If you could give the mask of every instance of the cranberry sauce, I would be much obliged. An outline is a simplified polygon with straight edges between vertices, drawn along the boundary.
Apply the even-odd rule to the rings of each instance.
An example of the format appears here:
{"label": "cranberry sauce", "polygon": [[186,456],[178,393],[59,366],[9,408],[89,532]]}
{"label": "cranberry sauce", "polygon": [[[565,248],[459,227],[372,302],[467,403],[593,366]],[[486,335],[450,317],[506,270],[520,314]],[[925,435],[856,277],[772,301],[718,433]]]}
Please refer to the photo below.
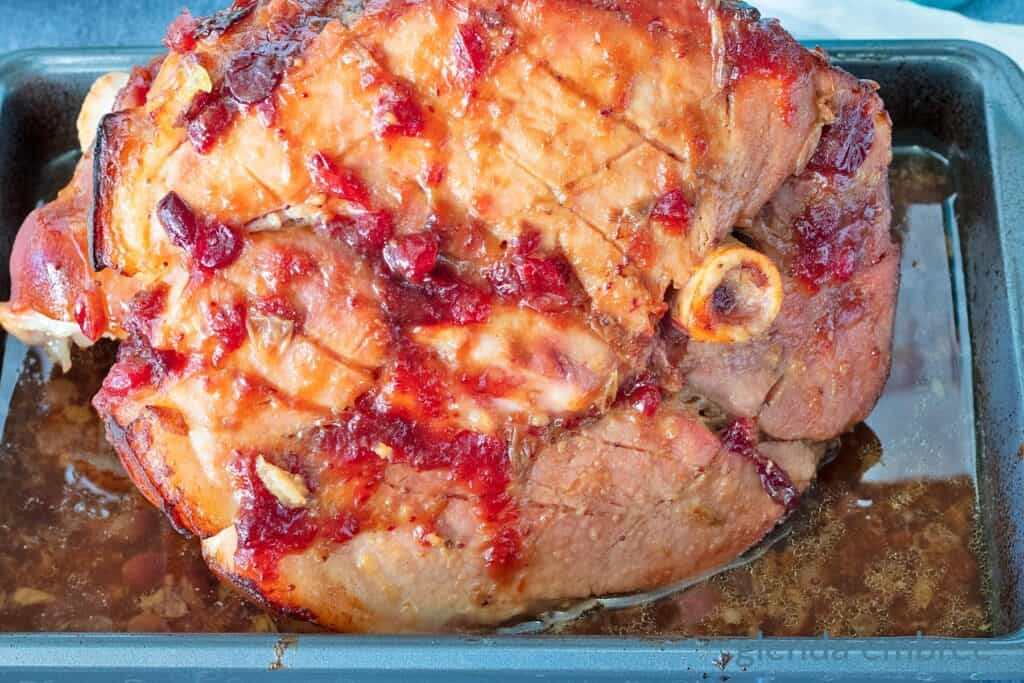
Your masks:
{"label": "cranberry sauce", "polygon": [[224,77],[225,92],[236,102],[243,105],[256,104],[269,98],[281,79],[286,63],[286,50],[275,50],[276,45],[263,43],[259,47],[240,51],[230,62]]}
{"label": "cranberry sauce", "polygon": [[216,37],[222,35],[251,13],[256,6],[256,0],[236,0],[231,7],[219,11],[208,17],[202,18],[193,17],[186,8],[169,26],[164,43],[170,50],[180,53],[190,52],[196,48],[198,40],[212,36]]}
{"label": "cranberry sauce", "polygon": [[323,232],[347,245],[362,257],[376,257],[381,255],[383,249],[395,231],[392,215],[385,211],[368,211],[370,212],[335,216],[326,221],[322,227]]}
{"label": "cranberry sauce", "polygon": [[861,261],[864,247],[865,225],[871,221],[874,215],[874,207],[866,206],[857,213],[852,213],[842,206],[838,197],[826,195],[818,202],[810,205],[794,222],[797,249],[791,267],[793,273],[809,292],[815,292],[823,285],[833,282],[843,282],[850,279]]}
{"label": "cranberry sauce", "polygon": [[383,310],[397,329],[416,324],[450,323],[461,325],[482,322],[489,316],[491,304],[494,299],[550,313],[563,312],[587,300],[568,262],[561,255],[546,255],[539,252],[540,235],[530,229],[508,247],[505,256],[483,268],[482,281],[473,282],[458,273],[458,264],[442,252],[451,231],[434,221],[427,224],[422,231],[395,236],[395,221],[390,212],[374,205],[369,191],[359,176],[318,151],[307,161],[307,169],[315,189],[353,203],[359,211],[328,217],[317,230],[344,243],[364,258],[375,264],[384,283]]}
{"label": "cranberry sauce", "polygon": [[188,138],[194,149],[201,154],[205,154],[209,152],[218,138],[229,125],[234,115],[234,111],[225,99],[221,91],[215,90],[210,93],[201,92],[196,94],[185,113],[184,119]]}
{"label": "cranberry sauce", "polygon": [[101,388],[94,398],[94,405],[102,414],[113,401],[120,400],[135,390],[151,384],[153,375],[153,368],[144,356],[133,349],[127,343],[121,346],[118,362],[114,364],[104,380]]}
{"label": "cranberry sauce", "polygon": [[158,350],[151,347],[146,340],[140,337],[133,337],[120,345],[117,362],[112,366],[104,381],[101,388],[93,398],[93,405],[101,415],[108,414],[123,399],[136,391],[157,386],[167,377],[181,373],[188,364],[188,357],[171,350]]}
{"label": "cranberry sauce", "polygon": [[401,236],[387,242],[383,250],[383,258],[388,267],[393,274],[411,282],[422,282],[435,266],[438,258],[438,241],[436,236],[429,232],[420,232]]}
{"label": "cranberry sauce", "polygon": [[469,324],[485,321],[490,313],[491,294],[461,277],[441,256],[441,237],[428,226],[420,232],[395,235],[395,221],[390,211],[375,206],[366,185],[356,174],[338,164],[321,152],[317,152],[306,163],[314,188],[348,201],[358,208],[358,212],[329,216],[316,230],[345,244],[374,267],[380,279],[383,309],[396,331],[410,325],[440,323]]}
{"label": "cranberry sauce", "polygon": [[370,197],[369,192],[365,185],[351,170],[341,168],[322,152],[315,152],[306,163],[313,185],[317,190],[353,203],[364,208],[368,208]]}
{"label": "cranberry sauce", "polygon": [[491,60],[490,49],[483,27],[476,21],[471,20],[457,27],[452,38],[451,50],[455,76],[465,87],[469,87],[484,74]]}
{"label": "cranberry sauce", "polygon": [[756,467],[764,490],[773,500],[784,507],[787,512],[794,510],[799,502],[800,494],[789,478],[787,473],[757,449],[758,436],[756,420],[751,418],[742,418],[734,421],[719,435],[722,445],[726,450],[749,459]]}
{"label": "cranberry sauce", "polygon": [[585,301],[585,297],[569,263],[562,256],[545,256],[537,252],[541,238],[538,233],[527,229],[512,245],[506,257],[488,269],[487,278],[496,294],[508,301],[514,301],[538,311],[554,313],[564,311]]}
{"label": "cranberry sauce", "polygon": [[208,271],[217,270],[231,265],[237,258],[243,246],[243,239],[237,230],[220,222],[197,218],[185,201],[172,191],[167,194],[157,205],[157,216],[172,243],[186,252],[197,266]]}
{"label": "cranberry sauce", "polygon": [[483,322],[489,317],[491,308],[491,296],[480,288],[461,279],[448,268],[438,268],[416,285],[402,284],[389,288],[385,295],[384,308],[390,318],[403,320],[410,324],[424,324],[447,323],[462,325]]}
{"label": "cranberry sauce", "polygon": [[[306,44],[313,33],[304,23],[296,25],[285,23],[258,28],[254,36],[235,52],[211,91],[197,93],[184,114],[181,122],[186,128],[189,141],[198,153],[207,154],[239,112],[254,111],[267,127],[273,124],[275,109],[272,96],[292,58]],[[196,48],[197,40],[212,36],[220,36],[249,14],[255,6],[256,2],[236,3],[233,7],[201,20],[196,20],[186,11],[171,24],[165,43],[174,52],[189,52]]]}
{"label": "cranberry sauce", "polygon": [[837,175],[850,176],[856,173],[866,158],[874,140],[874,119],[871,109],[871,98],[865,98],[859,102],[848,102],[842,106],[834,122],[823,128],[819,143],[807,165],[807,169],[831,177]]}
{"label": "cranberry sauce", "polygon": [[403,84],[395,82],[383,85],[379,90],[372,106],[372,124],[375,135],[380,139],[385,139],[403,136],[416,137],[423,132],[425,125],[424,116],[410,89]]}
{"label": "cranberry sauce", "polygon": [[[243,502],[236,525],[239,530],[239,562],[250,562],[259,572],[273,572],[280,557],[304,549],[317,540],[341,544],[365,529],[394,529],[401,521],[416,521],[420,526],[431,527],[431,518],[400,520],[390,510],[371,510],[368,504],[390,464],[406,464],[420,471],[444,470],[469,493],[477,497],[479,517],[489,531],[491,541],[484,551],[489,565],[496,576],[516,566],[520,542],[514,505],[505,492],[510,480],[508,445],[504,440],[471,431],[448,428],[436,431],[403,410],[394,410],[381,400],[367,395],[333,422],[317,427],[304,444],[300,466],[289,468],[302,477],[314,494],[320,486],[343,487],[349,495],[345,504],[330,510],[314,508],[289,509],[278,502],[252,474],[253,454],[241,454],[234,470],[243,489]],[[396,371],[427,412],[436,411],[444,390],[414,358]]]}
{"label": "cranberry sauce", "polygon": [[625,382],[620,386],[615,403],[628,405],[645,417],[653,417],[659,408],[661,400],[661,390],[655,375],[649,372],[645,372]]}
{"label": "cranberry sauce", "polygon": [[849,281],[862,260],[865,247],[866,228],[875,218],[875,209],[872,205],[854,206],[844,191],[866,160],[874,140],[874,98],[869,95],[843,103],[834,122],[824,127],[819,143],[802,176],[824,182],[824,188],[793,222],[797,249],[791,265],[792,274],[812,293],[827,283]]}
{"label": "cranberry sauce", "polygon": [[152,82],[162,63],[162,57],[157,57],[146,67],[135,66],[131,70],[128,81],[118,94],[114,107],[114,111],[143,106],[146,102]]}
{"label": "cranberry sauce", "polygon": [[790,91],[801,70],[800,65],[811,56],[781,26],[778,21],[761,19],[759,13],[753,8],[728,5],[719,10],[726,25],[725,34],[725,57],[730,69],[729,75],[732,80],[739,80],[749,77],[757,77],[776,80],[781,86],[776,103],[784,121],[789,122],[795,109],[790,99]]}
{"label": "cranberry sauce", "polygon": [[271,494],[255,472],[255,456],[251,454],[239,454],[228,469],[242,495],[235,522],[238,538],[235,559],[242,567],[251,566],[267,578],[273,577],[277,571],[278,560],[285,555],[305,549],[313,542],[318,532],[318,525],[307,509],[302,507],[294,508],[287,507]]}
{"label": "cranberry sauce", "polygon": [[215,364],[225,355],[239,348],[245,340],[247,335],[246,320],[247,315],[245,305],[241,303],[234,303],[225,305],[212,303],[207,312],[209,326],[219,343],[213,354],[212,359]]}
{"label": "cranberry sauce", "polygon": [[170,24],[163,42],[172,52],[181,53],[191,52],[196,46],[196,30],[199,24],[199,20],[191,15],[186,8]]}

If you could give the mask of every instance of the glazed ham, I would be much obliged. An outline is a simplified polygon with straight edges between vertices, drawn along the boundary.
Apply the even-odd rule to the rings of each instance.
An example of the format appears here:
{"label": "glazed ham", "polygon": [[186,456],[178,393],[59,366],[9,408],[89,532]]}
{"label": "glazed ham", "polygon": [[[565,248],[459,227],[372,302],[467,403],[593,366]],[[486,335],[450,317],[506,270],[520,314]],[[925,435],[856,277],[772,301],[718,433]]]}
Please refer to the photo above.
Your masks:
{"label": "glazed ham", "polygon": [[80,119],[84,159],[67,190],[25,219],[12,256],[12,298],[0,311],[6,329],[68,361],[68,345],[118,339],[121,351],[94,403],[133,481],[179,530],[199,536],[210,568],[259,601],[338,630],[396,632],[491,626],[591,596],[649,590],[707,572],[750,548],[796,506],[830,440],[868,415],[887,378],[900,253],[889,232],[890,124],[872,85],[852,78],[745,6],[697,0],[495,0],[345,3],[244,0],[204,20],[183,13],[169,29],[166,58],[94,86]]}

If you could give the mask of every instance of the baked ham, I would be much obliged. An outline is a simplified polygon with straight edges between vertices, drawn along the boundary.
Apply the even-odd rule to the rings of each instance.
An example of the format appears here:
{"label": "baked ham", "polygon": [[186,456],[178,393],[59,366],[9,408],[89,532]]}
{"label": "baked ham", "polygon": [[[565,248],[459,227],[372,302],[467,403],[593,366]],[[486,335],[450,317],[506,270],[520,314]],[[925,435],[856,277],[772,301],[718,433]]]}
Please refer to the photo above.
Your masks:
{"label": "baked ham", "polygon": [[854,79],[747,6],[706,0],[444,0],[346,2],[242,1],[206,19],[181,15],[168,30],[166,57],[95,85],[80,119],[84,157],[61,196],[25,219],[12,254],[12,299],[0,309],[5,329],[69,362],[68,345],[119,339],[120,354],[93,403],[136,486],[183,532],[198,536],[211,569],[271,607],[344,631],[406,632],[489,626],[596,595],[645,591],[707,572],[743,553],[797,506],[829,441],[868,415],[887,377],[900,252],[889,234],[890,123],[872,84]]}

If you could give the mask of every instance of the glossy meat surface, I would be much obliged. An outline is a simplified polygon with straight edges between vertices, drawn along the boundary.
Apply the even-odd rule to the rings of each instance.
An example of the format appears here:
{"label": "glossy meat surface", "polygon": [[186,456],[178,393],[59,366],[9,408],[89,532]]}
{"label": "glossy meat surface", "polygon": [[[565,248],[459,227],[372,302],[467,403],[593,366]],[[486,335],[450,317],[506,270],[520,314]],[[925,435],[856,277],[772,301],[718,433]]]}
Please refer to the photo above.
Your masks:
{"label": "glossy meat surface", "polygon": [[[421,631],[495,624],[582,597],[650,589],[710,570],[754,544],[797,503],[828,440],[868,414],[887,375],[899,252],[888,233],[889,123],[875,92],[798,45],[776,24],[732,3],[644,0],[608,4],[567,1],[369,3],[359,13],[342,4],[271,0],[236,4],[209,19],[181,16],[169,30],[167,57],[130,76],[68,189],[25,221],[12,257],[13,297],[0,311],[6,329],[34,343],[85,345],[105,334],[124,341],[95,404],[133,480],[179,529],[198,535],[211,568],[260,600],[342,631]],[[667,310],[735,231],[781,273],[782,307],[747,341],[690,340]],[[725,279],[703,306],[735,327],[744,326],[743,300]],[[736,275],[765,288],[761,270]],[[103,102],[97,94],[82,111],[85,119]]]}

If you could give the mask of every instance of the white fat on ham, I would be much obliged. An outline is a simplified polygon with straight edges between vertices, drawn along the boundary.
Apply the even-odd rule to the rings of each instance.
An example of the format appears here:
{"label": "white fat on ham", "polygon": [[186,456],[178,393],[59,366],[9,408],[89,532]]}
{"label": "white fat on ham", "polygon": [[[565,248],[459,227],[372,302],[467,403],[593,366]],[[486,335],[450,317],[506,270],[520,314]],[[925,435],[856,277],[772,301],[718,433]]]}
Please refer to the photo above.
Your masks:
{"label": "white fat on ham", "polygon": [[71,368],[70,344],[73,342],[82,349],[92,345],[92,341],[82,333],[78,325],[73,322],[53,319],[33,310],[12,311],[9,304],[3,302],[0,306],[0,325],[24,343],[42,347],[53,361],[61,366],[65,373]]}
{"label": "white fat on ham", "polygon": [[76,121],[77,133],[81,150],[84,154],[92,145],[95,139],[98,125],[103,116],[112,111],[119,93],[129,80],[129,74],[124,72],[110,72],[96,79],[90,88],[84,100]]}

